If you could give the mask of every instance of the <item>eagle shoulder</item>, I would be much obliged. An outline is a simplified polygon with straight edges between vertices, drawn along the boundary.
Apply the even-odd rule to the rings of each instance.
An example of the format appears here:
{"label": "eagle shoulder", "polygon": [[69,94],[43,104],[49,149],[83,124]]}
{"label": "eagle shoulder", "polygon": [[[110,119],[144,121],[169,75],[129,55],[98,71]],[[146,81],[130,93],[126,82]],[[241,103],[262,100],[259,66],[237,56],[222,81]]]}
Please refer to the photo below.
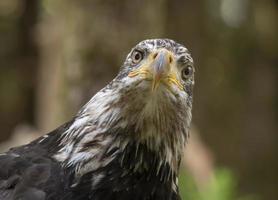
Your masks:
{"label": "eagle shoulder", "polygon": [[[28,145],[12,149],[6,153],[0,155],[0,200],[8,200],[17,199],[30,200],[28,199],[37,200],[42,200],[52,196],[56,198],[63,194],[60,193],[64,191],[66,177],[59,163],[56,162],[51,158],[42,153],[44,151],[37,147],[30,147]],[[27,148],[31,148],[30,150]]]}

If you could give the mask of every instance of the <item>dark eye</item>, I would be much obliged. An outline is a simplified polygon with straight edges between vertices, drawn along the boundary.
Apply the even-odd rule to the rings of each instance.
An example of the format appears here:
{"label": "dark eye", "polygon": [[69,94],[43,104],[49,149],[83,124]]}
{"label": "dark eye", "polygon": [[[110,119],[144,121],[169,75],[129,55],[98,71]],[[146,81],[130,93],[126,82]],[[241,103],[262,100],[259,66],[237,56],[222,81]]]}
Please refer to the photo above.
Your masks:
{"label": "dark eye", "polygon": [[185,79],[189,78],[193,73],[193,68],[191,66],[187,66],[183,69],[182,70],[182,78]]}
{"label": "dark eye", "polygon": [[134,50],[132,53],[131,58],[132,58],[132,62],[136,64],[140,62],[143,58],[144,56],[143,52],[142,52],[138,50]]}

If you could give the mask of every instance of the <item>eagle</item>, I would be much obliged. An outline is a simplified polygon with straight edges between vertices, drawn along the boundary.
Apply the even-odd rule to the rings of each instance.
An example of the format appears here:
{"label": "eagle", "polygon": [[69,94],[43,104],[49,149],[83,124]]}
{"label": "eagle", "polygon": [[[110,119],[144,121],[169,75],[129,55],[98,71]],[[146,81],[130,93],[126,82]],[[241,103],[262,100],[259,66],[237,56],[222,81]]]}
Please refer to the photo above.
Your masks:
{"label": "eagle", "polygon": [[178,174],[183,151],[188,139],[191,118],[194,78],[194,71],[193,60],[186,47],[170,39],[149,39],[140,42],[131,50],[115,78],[106,86],[94,95],[79,111],[72,119],[49,133],[25,145],[12,148],[0,155],[0,200],[180,200],[178,184]]}

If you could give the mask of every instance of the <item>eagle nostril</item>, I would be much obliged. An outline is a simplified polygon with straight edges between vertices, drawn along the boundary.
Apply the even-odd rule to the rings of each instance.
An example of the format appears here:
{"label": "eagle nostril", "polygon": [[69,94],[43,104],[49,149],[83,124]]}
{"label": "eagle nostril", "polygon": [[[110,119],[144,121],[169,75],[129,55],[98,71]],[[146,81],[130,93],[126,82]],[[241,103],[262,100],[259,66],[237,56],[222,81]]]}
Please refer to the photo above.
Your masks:
{"label": "eagle nostril", "polygon": [[158,53],[156,53],[153,55],[153,59],[155,59],[157,57]]}
{"label": "eagle nostril", "polygon": [[173,59],[172,56],[169,56],[169,63],[172,63]]}

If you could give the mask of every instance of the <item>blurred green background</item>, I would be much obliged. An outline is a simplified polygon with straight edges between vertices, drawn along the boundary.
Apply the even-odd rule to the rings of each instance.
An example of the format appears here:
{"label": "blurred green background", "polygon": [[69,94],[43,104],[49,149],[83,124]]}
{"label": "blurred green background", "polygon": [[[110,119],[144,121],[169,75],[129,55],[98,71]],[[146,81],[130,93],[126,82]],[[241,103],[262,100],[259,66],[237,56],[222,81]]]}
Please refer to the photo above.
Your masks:
{"label": "blurred green background", "polygon": [[126,55],[135,44],[144,39],[165,37],[173,39],[183,44],[190,50],[195,61],[196,73],[196,84],[194,94],[193,122],[194,126],[184,160],[185,167],[181,170],[181,189],[184,199],[197,200],[250,200],[257,199],[278,200],[278,59],[278,0],[272,0],[157,0],[153,1],[143,0],[78,0],[0,0],[0,146],[1,150],[27,141],[54,128],[68,119],[96,92],[110,81],[116,74]]}

